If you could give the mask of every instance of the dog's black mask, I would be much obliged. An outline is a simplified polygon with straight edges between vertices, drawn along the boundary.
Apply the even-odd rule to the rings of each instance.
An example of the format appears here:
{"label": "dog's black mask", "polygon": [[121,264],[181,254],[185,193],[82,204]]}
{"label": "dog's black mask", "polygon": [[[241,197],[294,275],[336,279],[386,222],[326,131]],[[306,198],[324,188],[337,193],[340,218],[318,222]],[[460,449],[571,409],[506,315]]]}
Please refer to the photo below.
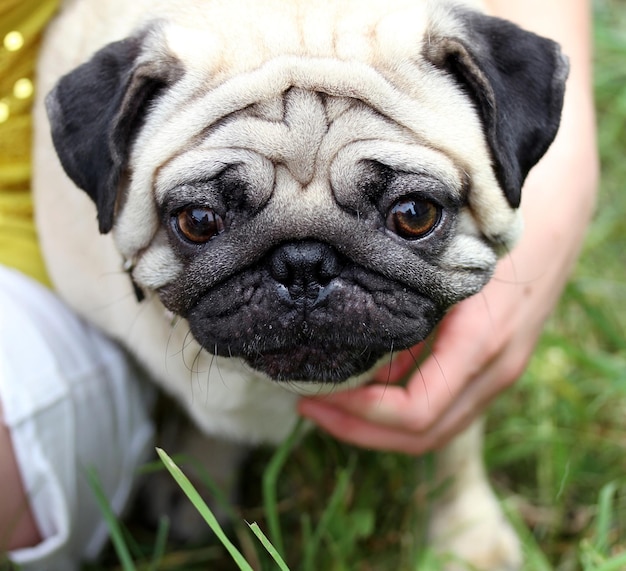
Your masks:
{"label": "dog's black mask", "polygon": [[431,299],[417,295],[382,276],[351,262],[329,245],[316,241],[303,241],[283,244],[271,252],[258,264],[212,289],[186,315],[195,338],[208,350],[218,355],[242,357],[254,368],[277,380],[340,382],[368,370],[383,356],[392,351],[406,348],[421,340],[441,317],[443,312]]}

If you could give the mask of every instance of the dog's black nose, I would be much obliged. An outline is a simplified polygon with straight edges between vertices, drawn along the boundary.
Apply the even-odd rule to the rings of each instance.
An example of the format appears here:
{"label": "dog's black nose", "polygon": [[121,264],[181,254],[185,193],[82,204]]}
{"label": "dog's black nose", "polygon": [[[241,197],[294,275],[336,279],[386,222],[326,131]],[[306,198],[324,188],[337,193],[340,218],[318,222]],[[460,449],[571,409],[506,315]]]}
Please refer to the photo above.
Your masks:
{"label": "dog's black nose", "polygon": [[270,273],[275,280],[287,288],[291,300],[296,301],[315,302],[319,300],[323,292],[340,273],[343,267],[339,253],[329,245],[315,241],[302,241],[283,244],[273,251],[270,257],[269,266]]}

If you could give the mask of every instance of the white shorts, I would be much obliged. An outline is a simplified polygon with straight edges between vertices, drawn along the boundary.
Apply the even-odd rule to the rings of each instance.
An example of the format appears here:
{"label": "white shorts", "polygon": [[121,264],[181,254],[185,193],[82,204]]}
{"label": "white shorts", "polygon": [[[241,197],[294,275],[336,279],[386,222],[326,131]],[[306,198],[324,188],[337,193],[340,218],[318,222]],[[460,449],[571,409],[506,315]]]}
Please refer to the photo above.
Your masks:
{"label": "white shorts", "polygon": [[113,510],[119,515],[127,502],[137,467],[145,460],[152,443],[153,429],[148,413],[153,390],[146,386],[132,362],[120,348],[95,328],[81,320],[51,292],[20,273],[0,266],[0,397],[5,417],[0,419],[9,428],[17,462],[42,539],[38,546],[12,551],[8,557],[24,570],[67,571],[77,569],[81,560],[95,558],[107,539],[107,529],[85,473],[89,468],[95,471]]}

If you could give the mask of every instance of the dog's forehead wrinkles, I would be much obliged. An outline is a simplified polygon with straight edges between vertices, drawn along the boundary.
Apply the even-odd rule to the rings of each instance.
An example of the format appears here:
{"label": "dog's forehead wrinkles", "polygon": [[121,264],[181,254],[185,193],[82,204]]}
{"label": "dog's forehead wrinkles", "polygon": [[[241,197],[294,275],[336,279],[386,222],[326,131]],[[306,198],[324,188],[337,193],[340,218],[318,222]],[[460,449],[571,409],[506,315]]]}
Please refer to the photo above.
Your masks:
{"label": "dog's forehead wrinkles", "polygon": [[[162,202],[169,189],[195,181],[209,180],[231,163],[239,165],[243,177],[255,187],[255,193],[266,192],[268,178],[272,178],[266,170],[281,166],[285,167],[300,186],[299,190],[306,190],[314,179],[328,181],[332,169],[336,174],[332,189],[336,198],[345,203],[345,197],[336,196],[336,185],[341,186],[341,177],[352,179],[352,172],[346,171],[346,162],[352,162],[354,167],[364,160],[377,160],[394,169],[416,172],[429,172],[445,181],[452,190],[460,188],[460,169],[443,153],[429,147],[426,141],[357,99],[333,96],[310,90],[291,88],[279,96],[255,103],[218,120],[204,130],[203,135],[195,138],[191,148],[184,148],[157,169],[155,190],[158,202]],[[343,167],[333,168],[339,158]],[[360,150],[353,152],[345,151],[356,148]]]}
{"label": "dog's forehead wrinkles", "polygon": [[254,187],[254,192],[249,194],[246,199],[253,208],[259,209],[268,201],[273,191],[274,183],[274,168],[272,163],[264,157],[248,149],[236,148],[212,148],[196,147],[173,158],[161,167],[156,173],[154,190],[157,203],[162,205],[170,198],[173,192],[179,193],[179,188],[184,186],[190,188],[187,197],[191,203],[194,192],[199,202],[205,203],[209,196],[203,196],[203,186],[209,181],[214,179],[229,166],[235,165],[239,176]]}
{"label": "dog's forehead wrinkles", "polygon": [[[283,96],[284,104],[280,106],[280,101],[270,104],[269,109],[274,117],[270,120],[250,114],[245,110],[225,123],[210,135],[207,142],[212,146],[227,148],[238,147],[254,151],[275,163],[284,165],[301,185],[306,186],[311,180],[314,174],[317,154],[322,140],[328,129],[328,122],[322,98],[316,93],[306,90],[294,88],[287,91]],[[283,108],[283,116],[277,121],[278,111]]]}
{"label": "dog's forehead wrinkles", "polygon": [[[286,211],[280,203],[287,204],[302,231],[307,227],[306,217],[324,202],[363,215],[362,205],[372,205],[367,186],[373,179],[363,165],[374,160],[399,173],[416,173],[439,179],[450,200],[456,202],[465,201],[462,169],[443,153],[431,148],[412,133],[359,101],[296,88],[292,88],[280,96],[252,105],[232,114],[205,130],[205,135],[193,148],[175,156],[157,171],[155,190],[157,202],[163,205],[173,193],[182,195],[182,187],[190,189],[185,194],[190,200],[196,191],[199,204],[222,203],[217,195],[205,192],[205,182],[214,179],[229,165],[236,165],[236,174],[248,188],[247,202],[256,210],[265,205],[272,196],[280,215],[276,216],[275,223],[280,224]],[[306,234],[284,238],[308,238]],[[277,178],[275,173],[281,169],[286,170]],[[303,201],[303,191],[310,197]]]}

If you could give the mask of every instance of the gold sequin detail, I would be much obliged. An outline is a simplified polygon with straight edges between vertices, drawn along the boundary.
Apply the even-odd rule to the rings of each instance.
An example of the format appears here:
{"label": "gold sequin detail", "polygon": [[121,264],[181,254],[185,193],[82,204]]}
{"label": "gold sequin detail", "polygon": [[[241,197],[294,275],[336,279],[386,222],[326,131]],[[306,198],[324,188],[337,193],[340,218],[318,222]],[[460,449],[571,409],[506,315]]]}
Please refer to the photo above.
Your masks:
{"label": "gold sequin detail", "polygon": [[31,167],[32,121],[31,112],[33,92],[35,62],[40,45],[42,31],[57,9],[60,0],[0,0],[0,264],[20,270],[43,283],[49,285],[45,267],[38,248],[36,231],[32,214],[33,210],[31,193]]}
{"label": "gold sequin detail", "polygon": [[16,81],[13,88],[13,94],[15,98],[23,100],[30,98],[32,96],[34,89],[33,84],[31,80],[27,78],[23,78]]}
{"label": "gold sequin detail", "polygon": [[13,52],[20,50],[24,44],[24,38],[22,34],[18,31],[11,31],[5,35],[3,44],[6,50]]}

